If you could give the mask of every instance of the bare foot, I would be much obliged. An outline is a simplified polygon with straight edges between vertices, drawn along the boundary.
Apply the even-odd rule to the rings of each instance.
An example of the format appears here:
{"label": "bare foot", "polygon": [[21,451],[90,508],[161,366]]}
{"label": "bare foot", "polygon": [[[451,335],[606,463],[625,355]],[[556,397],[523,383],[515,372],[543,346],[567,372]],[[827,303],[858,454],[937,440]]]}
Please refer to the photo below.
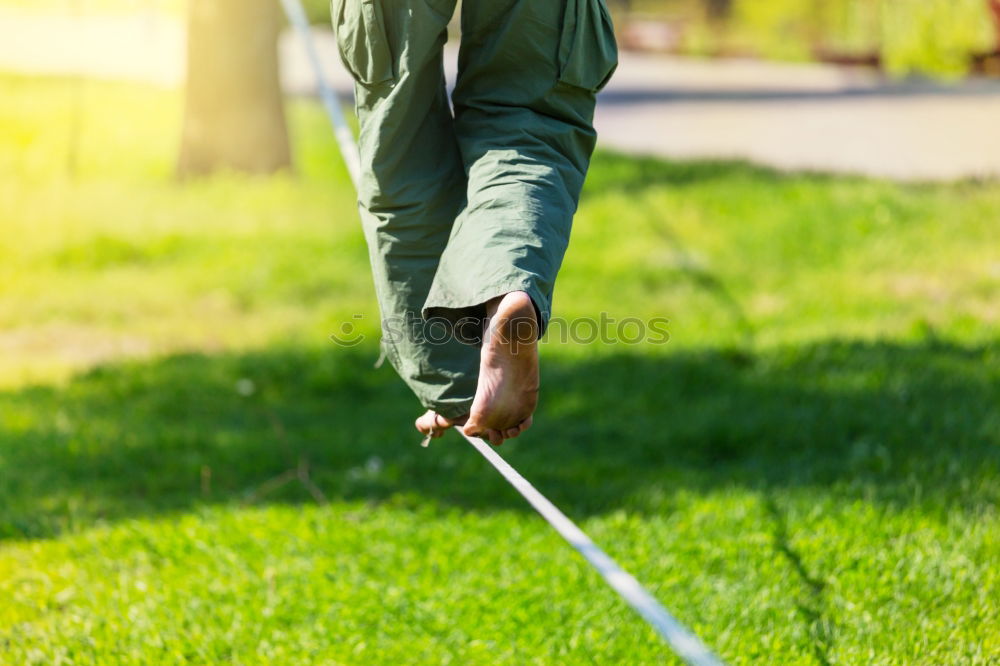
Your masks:
{"label": "bare foot", "polygon": [[539,384],[538,352],[537,348],[538,326],[534,305],[527,293],[521,291],[510,293],[487,303],[488,329],[483,343],[477,390],[464,431],[467,435],[480,437],[498,446],[506,439],[516,437],[531,425],[531,417],[537,404]]}
{"label": "bare foot", "polygon": [[415,428],[423,434],[432,438],[440,438],[448,428],[465,423],[468,417],[464,416],[452,419],[447,418],[431,410],[429,410],[415,420]]}

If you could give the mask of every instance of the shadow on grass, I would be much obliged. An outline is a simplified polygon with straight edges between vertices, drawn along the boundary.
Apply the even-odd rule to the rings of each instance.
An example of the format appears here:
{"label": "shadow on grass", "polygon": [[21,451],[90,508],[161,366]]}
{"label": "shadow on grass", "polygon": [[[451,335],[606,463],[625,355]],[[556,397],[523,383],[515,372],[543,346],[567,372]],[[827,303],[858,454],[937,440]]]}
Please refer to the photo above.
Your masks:
{"label": "shadow on grass", "polygon": [[[1000,368],[996,350],[931,342],[917,346],[832,342],[750,356],[716,351],[655,356],[632,353],[575,361],[547,358],[545,365],[543,406],[532,432],[503,449],[527,477],[576,517],[620,508],[641,512],[669,512],[676,491],[701,492],[720,487],[811,488],[903,506],[918,504],[930,512],[979,507],[1000,501]],[[0,538],[42,538],[99,521],[183,510],[202,503],[243,501],[266,482],[307,460],[311,479],[330,499],[389,501],[407,506],[529,510],[488,466],[453,434],[423,450],[410,422],[419,409],[389,369],[371,370],[372,351],[274,349],[240,355],[187,355],[106,366],[81,376],[63,388],[35,387],[0,395]],[[286,483],[271,490],[260,501],[311,502],[315,499],[301,483]]]}

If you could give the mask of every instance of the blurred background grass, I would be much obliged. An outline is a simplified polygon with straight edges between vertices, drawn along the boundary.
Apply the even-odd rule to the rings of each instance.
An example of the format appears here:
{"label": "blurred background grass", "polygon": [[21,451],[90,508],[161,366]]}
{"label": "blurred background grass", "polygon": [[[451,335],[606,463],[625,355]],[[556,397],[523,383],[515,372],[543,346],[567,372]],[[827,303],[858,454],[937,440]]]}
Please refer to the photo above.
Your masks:
{"label": "blurred background grass", "polygon": [[[8,344],[19,353],[7,356],[0,379],[5,384],[64,376],[78,364],[57,362],[50,376],[40,368],[70,333],[56,326],[28,334],[15,331],[47,321],[72,321],[76,331],[67,338],[91,340],[76,351],[82,368],[119,346],[144,354],[206,345],[251,347],[281,339],[324,339],[343,322],[357,323],[370,338],[377,332],[377,320],[351,318],[371,306],[363,238],[355,220],[354,196],[326,122],[315,103],[300,100],[289,107],[297,160],[294,171],[263,179],[229,172],[181,186],[172,181],[181,107],[178,93],[111,83],[91,83],[76,177],[67,167],[73,121],[72,81],[4,76],[8,103],[0,111],[5,147],[2,159],[6,239],[0,247]],[[569,320],[604,311],[619,320],[629,315],[647,319],[666,313],[672,319],[672,347],[797,343],[832,337],[921,339],[939,334],[976,344],[990,340],[998,324],[997,189],[994,183],[911,184],[818,174],[784,174],[736,162],[671,162],[601,153],[587,186],[558,297],[560,317]],[[95,290],[115,295],[110,299],[94,298]]]}

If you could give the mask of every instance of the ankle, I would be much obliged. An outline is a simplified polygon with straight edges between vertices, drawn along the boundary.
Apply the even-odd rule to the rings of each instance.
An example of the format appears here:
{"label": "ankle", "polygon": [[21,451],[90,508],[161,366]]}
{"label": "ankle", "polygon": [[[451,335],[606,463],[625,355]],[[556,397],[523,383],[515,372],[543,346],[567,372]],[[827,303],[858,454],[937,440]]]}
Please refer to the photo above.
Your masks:
{"label": "ankle", "polygon": [[535,305],[526,292],[521,292],[511,292],[498,299],[497,306],[486,321],[484,347],[499,347],[506,348],[509,354],[516,355],[523,349],[534,346],[538,342],[539,324]]}
{"label": "ankle", "polygon": [[505,310],[521,308],[530,308],[533,313],[535,310],[534,302],[526,291],[513,291],[491,299],[485,303],[487,318],[492,320],[503,305]]}

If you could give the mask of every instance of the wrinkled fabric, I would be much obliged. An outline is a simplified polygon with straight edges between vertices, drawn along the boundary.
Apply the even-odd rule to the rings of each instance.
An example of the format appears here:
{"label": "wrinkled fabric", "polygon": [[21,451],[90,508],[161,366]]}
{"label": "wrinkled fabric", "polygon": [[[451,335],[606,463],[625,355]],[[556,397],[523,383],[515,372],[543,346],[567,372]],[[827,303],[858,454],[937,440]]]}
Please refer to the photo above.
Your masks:
{"label": "wrinkled fabric", "polygon": [[463,0],[458,78],[450,106],[444,79],[443,48],[457,0],[333,0],[332,13],[341,59],[354,77],[363,171],[358,198],[383,325],[382,350],[425,407],[449,417],[467,414],[475,393],[485,301],[519,289],[532,296],[543,330],[550,317],[555,282],[569,239],[571,225],[596,139],[592,123],[596,93],[606,84],[617,64],[617,49],[605,0]]}

